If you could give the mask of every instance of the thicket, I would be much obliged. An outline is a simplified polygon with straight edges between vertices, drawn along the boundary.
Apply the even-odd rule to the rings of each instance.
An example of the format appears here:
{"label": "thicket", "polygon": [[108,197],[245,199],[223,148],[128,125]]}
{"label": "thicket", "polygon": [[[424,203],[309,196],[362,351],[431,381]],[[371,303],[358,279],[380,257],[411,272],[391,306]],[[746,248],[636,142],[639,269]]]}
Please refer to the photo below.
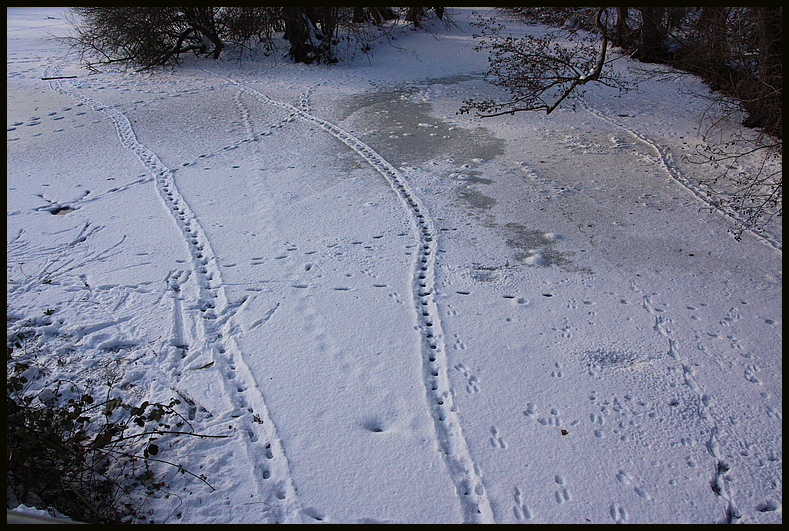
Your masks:
{"label": "thicket", "polygon": [[434,15],[443,19],[444,8],[410,7],[406,8],[313,6],[309,7],[72,7],[70,21],[74,34],[62,40],[78,53],[88,67],[114,63],[138,66],[146,69],[178,63],[185,53],[218,59],[227,48],[263,49],[267,54],[278,48],[277,39],[284,39],[289,45],[288,54],[296,63],[337,63],[335,50],[340,41],[340,28],[351,34],[359,34],[363,28],[371,24],[378,26],[400,17],[418,27],[423,19]]}
{"label": "thicket", "polygon": [[178,437],[209,437],[195,433],[188,420],[176,410],[181,400],[173,399],[166,403],[144,401],[132,404],[117,397],[111,380],[89,388],[64,380],[46,381],[46,369],[36,361],[43,355],[31,332],[16,332],[7,341],[7,499],[9,509],[21,504],[59,513],[79,522],[92,523],[130,523],[151,522],[145,510],[146,502],[151,496],[178,496],[167,490],[166,476],[172,472],[189,475],[209,486],[206,477],[195,474],[166,458],[164,449]]}

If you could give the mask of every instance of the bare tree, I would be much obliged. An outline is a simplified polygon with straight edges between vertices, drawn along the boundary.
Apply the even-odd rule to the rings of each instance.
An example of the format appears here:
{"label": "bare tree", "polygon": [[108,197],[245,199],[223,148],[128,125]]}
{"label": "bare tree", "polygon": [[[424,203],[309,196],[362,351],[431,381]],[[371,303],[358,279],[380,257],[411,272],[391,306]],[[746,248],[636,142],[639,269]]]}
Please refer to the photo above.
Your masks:
{"label": "bare tree", "polygon": [[713,177],[702,179],[698,182],[706,191],[713,204],[726,210],[735,222],[729,230],[739,241],[745,231],[763,232],[773,219],[782,217],[782,138],[765,133],[765,129],[755,134],[740,128],[744,111],[742,102],[718,92],[697,95],[709,100],[709,106],[699,120],[702,142],[696,146],[695,153],[684,158],[687,162],[709,166],[717,170]]}
{"label": "bare tree", "polygon": [[216,20],[217,8],[204,7],[184,8],[158,7],[78,7],[71,9],[78,19],[69,19],[76,32],[75,36],[65,38],[66,43],[78,51],[88,66],[105,63],[134,63],[146,68],[178,62],[181,55],[188,52],[218,58],[225,45],[219,35]]}
{"label": "bare tree", "polygon": [[281,7],[229,7],[222,10],[218,17],[219,24],[222,29],[222,36],[229,42],[241,48],[252,48],[262,43],[267,51],[274,49],[274,33],[284,31],[284,25],[281,14]]}
{"label": "bare tree", "polygon": [[228,46],[250,47],[264,42],[269,50],[274,48],[273,38],[274,32],[281,32],[290,45],[289,52],[294,61],[306,63],[319,62],[332,63],[337,61],[334,52],[341,18],[350,20],[353,12],[353,24],[364,24],[371,19],[376,25],[398,16],[390,8],[342,8],[329,6],[307,7],[195,7],[73,7],[70,19],[75,35],[62,39],[81,55],[86,65],[92,68],[99,64],[117,63],[138,65],[147,68],[178,63],[185,52],[217,59]]}
{"label": "bare tree", "polygon": [[746,230],[763,232],[772,219],[782,217],[782,143],[780,139],[766,135],[759,135],[756,139],[745,138],[740,134],[734,133],[725,138],[721,136],[722,124],[728,116],[740,114],[736,107],[727,107],[725,102],[716,101],[718,109],[717,119],[707,127],[703,137],[704,142],[696,147],[696,153],[686,158],[689,162],[711,166],[718,171],[714,177],[701,180],[699,184],[703,186],[715,205],[729,211],[735,223],[729,230],[739,241]]}
{"label": "bare tree", "polygon": [[282,12],[285,25],[285,38],[291,44],[289,53],[294,61],[305,63],[322,62],[331,63],[337,61],[332,52],[332,42],[335,36],[337,26],[338,8],[334,7],[283,7]]}
{"label": "bare tree", "polygon": [[[520,39],[499,34],[502,27],[492,19],[480,19],[477,25],[482,28],[482,33],[474,36],[481,42],[476,49],[488,49],[491,53],[489,60],[490,69],[486,75],[488,83],[508,89],[511,97],[503,101],[466,99],[459,112],[463,114],[475,110],[478,116],[489,117],[524,111],[545,111],[548,115],[553,111],[580,86],[594,82],[624,90],[628,87],[625,82],[610,71],[607,56],[609,33],[603,18],[606,8],[596,8],[592,15],[598,34],[582,36],[575,30],[565,30],[564,36],[560,32],[549,33],[543,37],[526,36]],[[573,42],[569,45],[561,42],[562,36]]]}
{"label": "bare tree", "polygon": [[[710,106],[700,119],[703,142],[689,161],[709,165],[717,170],[716,176],[700,182],[719,205],[731,212],[736,222],[730,230],[738,240],[746,229],[762,233],[771,220],[782,217],[782,60],[781,55],[782,31],[780,7],[729,8],[718,7],[700,8],[699,16],[686,22],[693,29],[681,38],[676,35],[674,40],[680,45],[680,52],[671,64],[698,75],[710,85],[711,92],[699,95],[710,100]],[[738,123],[757,130],[755,134],[737,129]]]}

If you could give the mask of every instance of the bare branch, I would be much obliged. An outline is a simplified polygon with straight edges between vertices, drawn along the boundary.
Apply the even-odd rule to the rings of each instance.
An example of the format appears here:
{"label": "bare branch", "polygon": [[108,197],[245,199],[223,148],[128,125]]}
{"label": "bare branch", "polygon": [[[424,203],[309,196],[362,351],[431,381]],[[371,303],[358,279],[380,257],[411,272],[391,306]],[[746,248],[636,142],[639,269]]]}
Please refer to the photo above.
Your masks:
{"label": "bare branch", "polygon": [[602,19],[606,8],[595,8],[594,20],[599,36],[580,36],[577,31],[571,31],[570,38],[572,44],[562,44],[557,34],[549,34],[544,37],[525,36],[521,39],[500,36],[501,27],[494,26],[493,21],[481,19],[476,25],[482,28],[482,34],[474,36],[482,40],[476,49],[488,49],[492,52],[489,60],[490,68],[485,79],[490,83],[507,89],[513,96],[509,101],[499,102],[491,99],[482,101],[466,100],[459,111],[462,115],[474,109],[477,116],[489,117],[526,111],[545,111],[548,115],[569,97],[575,95],[579,86],[594,82],[624,90],[628,89],[627,83],[606,69],[609,40],[608,30]]}

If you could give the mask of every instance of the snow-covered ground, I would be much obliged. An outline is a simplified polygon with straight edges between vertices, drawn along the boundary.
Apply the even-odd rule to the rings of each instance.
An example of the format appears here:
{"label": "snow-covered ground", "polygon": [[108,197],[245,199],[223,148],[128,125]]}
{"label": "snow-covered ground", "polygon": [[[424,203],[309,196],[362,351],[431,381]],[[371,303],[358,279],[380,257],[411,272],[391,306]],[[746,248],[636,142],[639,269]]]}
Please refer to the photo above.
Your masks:
{"label": "snow-covered ground", "polygon": [[[778,523],[782,521],[781,231],[775,223],[764,236],[746,232],[739,243],[727,232],[732,220],[708,209],[696,182],[713,171],[682,160],[701,141],[697,123],[708,102],[691,94],[707,90],[692,78],[644,81],[624,96],[592,86],[578,108],[486,119],[456,114],[464,99],[502,94],[482,81],[488,58],[473,49],[471,9],[449,9],[454,25],[431,21],[430,33],[401,26],[371,49],[333,66],[292,64],[281,57],[189,61],[173,71],[142,73],[109,69],[91,74],[46,35],[68,33],[61,8],[7,8],[7,332],[33,331],[41,384],[59,378],[97,386],[112,380],[114,392],[134,400],[181,401],[197,433],[230,436],[222,439],[180,436],[160,439],[161,456],[205,477],[212,488],[188,475],[168,473],[165,488],[145,502],[151,521],[168,523],[367,522],[418,523],[710,523],[715,522]],[[626,73],[641,66],[623,58],[617,67]],[[507,21],[515,32],[542,30]]]}

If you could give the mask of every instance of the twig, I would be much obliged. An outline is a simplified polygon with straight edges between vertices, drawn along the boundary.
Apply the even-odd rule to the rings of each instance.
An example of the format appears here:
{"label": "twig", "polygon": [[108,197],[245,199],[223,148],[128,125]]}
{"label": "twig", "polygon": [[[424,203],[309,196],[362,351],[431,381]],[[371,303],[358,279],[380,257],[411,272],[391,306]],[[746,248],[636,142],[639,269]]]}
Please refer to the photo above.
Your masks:
{"label": "twig", "polygon": [[[211,491],[217,491],[205,478],[193,473],[186,469],[182,466],[165,460],[148,457],[143,459],[145,460],[167,464],[176,468],[184,473],[188,474],[199,480],[213,490]],[[123,456],[136,459],[140,459],[140,456],[123,452],[117,452],[117,455]]]}
{"label": "twig", "polygon": [[100,519],[104,520],[103,515],[85,498],[83,494],[78,491],[70,482],[65,482],[65,484],[85,505],[90,511]]}
{"label": "twig", "polygon": [[116,443],[121,441],[128,440],[143,437],[149,435],[169,434],[180,435],[188,435],[201,438],[228,438],[231,436],[223,435],[214,435],[198,434],[190,432],[172,431],[153,431],[149,432],[144,432],[137,434],[118,438],[109,442]]}

